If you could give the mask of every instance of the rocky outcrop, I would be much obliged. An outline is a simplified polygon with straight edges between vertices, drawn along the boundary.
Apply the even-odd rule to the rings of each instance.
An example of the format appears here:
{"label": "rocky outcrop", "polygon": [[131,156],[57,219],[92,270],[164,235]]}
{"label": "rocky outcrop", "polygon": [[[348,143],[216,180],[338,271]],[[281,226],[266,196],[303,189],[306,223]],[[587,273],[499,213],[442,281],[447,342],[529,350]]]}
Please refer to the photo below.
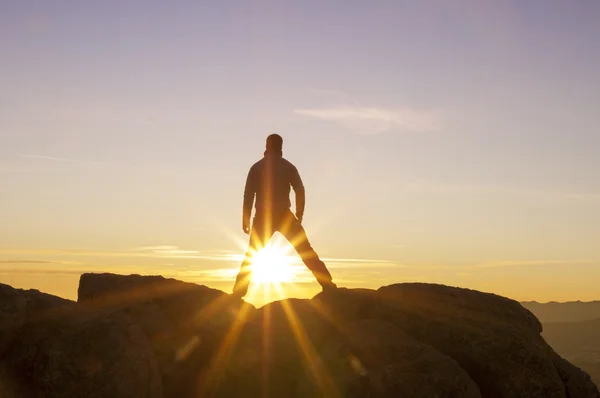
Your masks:
{"label": "rocky outcrop", "polygon": [[[332,338],[324,344],[321,356],[323,363],[324,374],[329,378],[329,385],[323,383],[325,388],[330,388],[329,394],[345,397],[420,397],[424,398],[437,396],[473,398],[481,397],[478,386],[460,366],[451,358],[438,352],[432,347],[415,340],[390,323],[377,319],[367,319],[348,324],[345,329],[346,338]],[[319,384],[301,383],[302,397],[314,397],[320,394]]]}
{"label": "rocky outcrop", "polygon": [[478,385],[483,396],[509,397],[514,396],[565,397],[564,383],[557,371],[553,360],[554,351],[540,338],[541,326],[535,317],[516,302],[499,296],[462,289],[421,284],[402,284],[380,288],[379,293],[387,308],[382,316],[399,326],[408,334],[417,338],[456,360]]}
{"label": "rocky outcrop", "polygon": [[3,329],[7,329],[14,325],[33,320],[70,305],[74,305],[74,302],[34,290],[27,290],[15,289],[8,285],[0,283],[0,333]]}
{"label": "rocky outcrop", "polygon": [[[158,390],[150,381],[158,379],[156,367],[142,364],[158,364],[164,397],[399,397],[538,397],[591,398],[600,396],[589,376],[556,354],[540,335],[541,326],[537,319],[517,302],[496,295],[432,284],[398,284],[377,289],[343,289],[319,294],[312,299],[288,299],[267,304],[258,310],[218,290],[157,276],[86,274],[80,280],[78,304],[60,301],[61,307],[70,308],[63,317],[43,316],[44,328],[33,329],[24,322],[5,335],[0,362],[11,388],[29,387],[24,380],[32,380],[41,386],[62,386],[67,396],[122,396],[145,397]],[[70,380],[85,380],[100,374],[104,384],[95,395],[87,395],[65,386],[68,374],[78,374]],[[80,364],[81,369],[71,368],[67,358],[83,358],[86,354],[95,358],[95,366]],[[29,343],[45,349],[52,360],[39,362],[39,354],[27,354]],[[118,358],[123,362],[117,366],[112,365]]]}
{"label": "rocky outcrop", "polygon": [[163,396],[157,362],[153,351],[140,327],[128,317],[112,312],[103,312],[80,306],[73,302],[44,294],[34,290],[24,291],[0,284],[0,396],[9,398],[32,397],[131,397],[158,398]]}
{"label": "rocky outcrop", "polygon": [[[98,309],[120,313],[129,317],[139,324],[153,348],[160,366],[165,397],[194,397],[216,387],[215,380],[223,376],[219,373],[211,374],[210,370],[211,362],[234,324],[240,311],[247,313],[249,320],[256,310],[252,305],[241,302],[233,303],[227,293],[204,286],[156,276],[144,276],[136,275],[124,276],[112,274],[83,274],[80,279],[78,294],[78,303]],[[240,333],[244,329],[240,323],[236,330]]]}

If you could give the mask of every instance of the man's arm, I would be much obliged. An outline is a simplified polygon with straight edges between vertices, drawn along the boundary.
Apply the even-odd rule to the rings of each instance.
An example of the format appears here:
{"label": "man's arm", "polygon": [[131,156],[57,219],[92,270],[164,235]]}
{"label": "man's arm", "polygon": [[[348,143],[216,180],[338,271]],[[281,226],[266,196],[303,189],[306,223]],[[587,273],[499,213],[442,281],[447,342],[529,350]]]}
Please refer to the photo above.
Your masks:
{"label": "man's arm", "polygon": [[256,192],[256,185],[254,168],[251,168],[247,176],[244,190],[243,201],[243,222],[242,226],[245,233],[249,233],[250,227],[250,222],[252,210],[253,205]]}
{"label": "man's arm", "polygon": [[291,181],[291,185],[294,190],[295,194],[296,210],[296,217],[301,223],[303,218],[305,207],[305,188],[302,181],[297,168],[293,165],[292,172]]}

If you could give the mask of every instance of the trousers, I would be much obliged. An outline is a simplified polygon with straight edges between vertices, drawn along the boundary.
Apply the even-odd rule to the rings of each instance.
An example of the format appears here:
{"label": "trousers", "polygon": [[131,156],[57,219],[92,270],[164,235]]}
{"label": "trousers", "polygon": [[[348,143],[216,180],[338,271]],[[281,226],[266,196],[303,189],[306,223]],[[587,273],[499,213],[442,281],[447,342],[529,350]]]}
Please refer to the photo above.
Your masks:
{"label": "trousers", "polygon": [[253,254],[265,246],[271,238],[275,232],[280,232],[292,245],[306,266],[311,272],[321,286],[326,287],[333,284],[331,275],[326,266],[312,247],[308,239],[304,228],[292,212],[289,209],[284,211],[270,213],[257,213],[254,218],[249,240],[249,246],[237,276],[233,290],[233,294],[242,297],[247,293],[251,278],[251,267]]}

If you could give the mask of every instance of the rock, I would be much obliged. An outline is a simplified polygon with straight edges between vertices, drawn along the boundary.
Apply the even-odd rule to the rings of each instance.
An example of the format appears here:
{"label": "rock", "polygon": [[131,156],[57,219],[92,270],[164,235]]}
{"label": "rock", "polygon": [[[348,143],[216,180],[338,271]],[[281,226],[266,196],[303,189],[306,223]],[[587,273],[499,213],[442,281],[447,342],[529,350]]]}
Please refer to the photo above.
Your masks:
{"label": "rock", "polygon": [[598,390],[585,373],[556,354],[541,336],[541,326],[537,319],[517,302],[496,295],[432,284],[398,284],[377,289],[341,289],[319,294],[312,299],[287,299],[268,304],[258,310],[215,289],[156,276],[100,274],[84,274],[80,280],[78,304],[36,292],[21,292],[0,284],[0,395],[12,398],[18,396],[160,397],[161,384],[164,397],[379,397],[537,397],[600,398]]}
{"label": "rock", "polygon": [[[11,292],[3,285],[3,308],[20,308],[19,320],[4,328],[0,340],[0,391],[3,397],[13,398],[22,397],[122,397],[159,398],[163,396],[158,364],[151,347],[138,325],[127,317],[119,314],[95,311],[58,298],[36,292],[15,289]],[[5,303],[6,297],[12,297],[11,303]]]}
{"label": "rock", "polygon": [[281,364],[293,362],[297,364],[306,353],[301,350],[297,343],[300,338],[305,344],[315,349],[321,346],[325,338],[337,332],[335,326],[327,320],[317,303],[306,299],[286,299],[267,304],[258,310],[255,322],[260,328],[262,335],[261,340],[263,352],[269,355],[262,360]]}
{"label": "rock", "polygon": [[[221,291],[204,286],[165,278],[161,276],[119,275],[104,273],[106,274],[83,274],[80,279],[78,291],[78,302],[87,304],[99,308],[107,308],[116,310],[133,311],[140,309],[139,320],[145,322],[155,322],[147,319],[140,308],[146,306],[159,310],[168,322],[167,328],[189,328],[195,330],[203,329],[208,332],[228,326],[235,311],[231,312],[231,296]],[[254,315],[255,307],[245,303],[250,318]],[[152,332],[149,328],[146,332]],[[154,326],[162,329],[159,325]]]}
{"label": "rock", "polygon": [[40,292],[37,290],[29,290],[15,289],[8,285],[0,283],[0,332],[5,329],[28,320],[43,317],[50,312],[59,310],[63,307],[76,304],[75,302]]}
{"label": "rock", "polygon": [[[477,384],[483,397],[539,396],[543,397],[590,396],[577,394],[575,390],[571,391],[557,370],[554,359],[556,355],[540,336],[541,324],[531,313],[515,301],[491,294],[439,285],[412,283],[383,287],[376,291],[361,289],[339,289],[328,294],[321,293],[314,298],[338,324],[344,325],[355,320],[372,318],[388,321],[414,339],[431,346],[441,353],[455,360]],[[577,379],[585,384],[582,390],[587,391],[590,386],[585,375]]]}
{"label": "rock", "polygon": [[374,319],[369,319],[349,324],[345,329],[346,337],[341,340],[335,339],[327,343],[321,357],[323,363],[321,371],[312,376],[321,380],[315,384],[320,390],[306,390],[309,383],[301,382],[299,388],[299,396],[308,397],[320,396],[363,397],[447,397],[474,398],[481,397],[478,387],[465,371],[453,360],[430,347],[411,338],[388,322]]}
{"label": "rock", "polygon": [[106,274],[83,274],[80,279],[78,294],[78,303],[128,315],[138,323],[151,343],[159,361],[166,396],[186,397],[197,396],[199,391],[211,391],[219,385],[217,381],[222,375],[209,371],[217,366],[214,362],[223,360],[218,357],[221,351],[232,350],[227,345],[234,342],[231,336],[241,333],[240,325],[234,326],[239,313],[244,313],[247,320],[251,319],[256,311],[253,306],[243,303],[236,305],[229,294],[204,286],[156,276]]}
{"label": "rock", "polygon": [[[230,389],[222,396],[268,396],[275,397],[292,396],[294,388],[304,373],[303,366],[317,356],[319,347],[335,330],[320,313],[320,309],[310,300],[304,299],[287,299],[267,304],[258,310],[255,318],[245,329],[240,342],[243,347],[248,347],[253,351],[247,353],[246,357],[256,358],[255,363],[247,363],[245,368],[241,368],[239,374],[252,374],[253,389],[257,394],[247,394],[243,391],[234,391]],[[237,364],[243,364],[242,360],[237,360]]]}
{"label": "rock", "polygon": [[554,359],[553,361],[559,375],[565,386],[565,392],[567,396],[571,398],[576,397],[582,397],[599,398],[600,394],[596,385],[594,384],[589,375],[559,356],[560,355],[554,355]]}
{"label": "rock", "polygon": [[386,308],[379,313],[381,317],[390,321],[409,335],[451,357],[459,363],[477,384],[484,397],[512,397],[517,396],[540,397],[590,397],[570,390],[561,377],[554,363],[555,353],[540,336],[541,325],[531,313],[515,301],[491,294],[439,285],[419,284],[401,284],[380,288],[378,292]]}

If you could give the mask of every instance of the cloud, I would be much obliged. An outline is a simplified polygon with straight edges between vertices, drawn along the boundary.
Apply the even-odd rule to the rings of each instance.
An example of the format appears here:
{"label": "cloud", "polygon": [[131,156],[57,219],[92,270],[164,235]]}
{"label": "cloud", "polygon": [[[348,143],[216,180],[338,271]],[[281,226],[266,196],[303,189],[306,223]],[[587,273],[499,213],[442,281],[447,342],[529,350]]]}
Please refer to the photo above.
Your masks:
{"label": "cloud", "polygon": [[0,274],[9,274],[13,275],[28,274],[37,274],[60,275],[80,275],[88,271],[85,270],[57,269],[10,269],[0,268]]}
{"label": "cloud", "polygon": [[80,164],[97,166],[114,167],[118,168],[125,167],[124,165],[103,162],[82,160],[65,158],[48,156],[29,154],[17,153],[16,156],[35,159],[46,160],[58,162],[63,162]]}
{"label": "cloud", "polygon": [[139,252],[152,251],[171,250],[180,248],[178,246],[166,245],[158,245],[156,246],[145,246],[130,248],[124,251]]}
{"label": "cloud", "polygon": [[[331,269],[339,269],[362,268],[391,268],[389,267],[398,268],[407,268],[407,265],[399,264],[393,261],[374,259],[367,259],[345,258],[321,258],[321,260],[325,262],[327,267]],[[299,258],[294,261],[300,262],[301,260]]]}
{"label": "cloud", "polygon": [[126,252],[153,253],[159,255],[167,255],[165,256],[174,255],[174,256],[181,255],[191,255],[199,253],[197,250],[181,250],[178,246],[164,245],[159,246],[154,246],[138,247],[125,250]]}
{"label": "cloud", "polygon": [[221,282],[229,282],[235,279],[238,272],[238,268],[216,268],[218,269],[201,270],[195,271],[189,272],[191,271],[186,272],[186,278],[188,279],[204,281]]}
{"label": "cloud", "polygon": [[[237,274],[245,253],[241,251],[219,249],[207,251],[185,249],[174,245],[156,245],[104,251],[60,249],[0,249],[0,256],[11,256],[0,261],[0,280],[9,275],[13,278],[23,275],[39,274],[56,275],[78,275],[88,272],[116,272],[122,274],[162,275],[168,278],[175,278],[198,283],[231,283]],[[407,267],[387,260],[363,258],[347,258],[323,257],[322,259],[330,270],[335,270],[336,279],[341,283],[345,280],[361,281],[366,280],[386,280],[389,271]],[[281,264],[288,264],[294,283],[314,283],[314,277],[296,253],[288,252]],[[13,259],[23,255],[43,257],[39,259]],[[74,262],[69,259],[79,260],[84,257],[93,259],[88,262]]]}
{"label": "cloud", "polygon": [[0,260],[0,265],[13,264],[50,264],[71,265],[79,265],[83,263],[79,262],[71,262],[59,261],[37,260],[10,259],[8,260]]}
{"label": "cloud", "polygon": [[[57,249],[24,250],[14,249],[0,249],[0,255],[12,255],[48,256],[83,257],[138,258],[150,258],[217,261],[239,264],[244,259],[245,253],[241,251],[222,250],[206,251],[183,249],[178,246],[169,245],[136,247],[123,250],[105,251]],[[346,268],[375,267],[407,267],[388,260],[374,259],[322,257],[329,268]],[[299,256],[294,253],[285,255],[286,260],[290,265],[304,267]],[[82,263],[59,261],[55,262],[46,261],[39,263],[74,264]],[[14,260],[5,260],[7,264],[14,263]]]}
{"label": "cloud", "polygon": [[496,261],[477,265],[476,267],[481,268],[513,267],[516,266],[528,266],[549,265],[553,265],[570,264],[574,265],[589,264],[597,263],[593,261],[569,260],[503,260],[501,261]]}
{"label": "cloud", "polygon": [[105,251],[83,250],[59,249],[0,249],[0,255],[21,255],[44,256],[63,256],[86,257],[134,258],[157,258],[180,259],[194,259],[217,260],[223,260],[232,261],[233,255],[228,255],[221,252],[200,252],[196,250],[185,250],[181,249],[177,246],[151,246],[149,247],[140,247],[123,250]]}
{"label": "cloud", "polygon": [[333,107],[313,108],[295,109],[294,112],[300,115],[337,123],[347,127],[360,130],[362,133],[373,134],[395,129],[418,132],[427,132],[440,130],[439,119],[440,110],[417,110],[412,108],[406,107],[387,108],[383,107],[368,107],[356,105],[343,105]]}

